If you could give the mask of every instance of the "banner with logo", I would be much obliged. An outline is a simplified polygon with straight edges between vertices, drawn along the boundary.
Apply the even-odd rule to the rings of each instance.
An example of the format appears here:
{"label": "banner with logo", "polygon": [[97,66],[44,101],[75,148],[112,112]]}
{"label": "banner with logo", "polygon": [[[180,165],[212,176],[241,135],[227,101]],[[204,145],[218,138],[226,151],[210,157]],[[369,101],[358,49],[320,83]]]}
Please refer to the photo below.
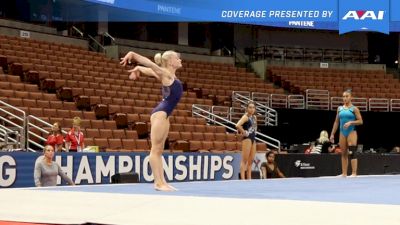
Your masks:
{"label": "banner with logo", "polygon": [[339,33],[341,34],[346,33],[352,31],[373,31],[382,32],[388,34],[389,32],[389,0],[369,0],[365,1],[353,0],[339,0]]}
{"label": "banner with logo", "polygon": [[[340,155],[322,154],[275,154],[275,161],[281,172],[287,177],[307,177],[330,176],[339,174],[340,164]],[[261,164],[266,161],[266,153],[257,153],[254,160],[253,165],[253,171],[257,170],[261,170]]]}
{"label": "banner with logo", "polygon": [[[149,163],[148,153],[60,153],[55,155],[55,160],[72,180],[77,184],[106,184],[110,183],[111,176],[117,173],[138,173],[140,177],[140,182],[153,182],[153,177]],[[166,179],[173,182],[188,181],[223,180],[238,179],[239,168],[240,164],[240,154],[212,154],[186,153],[184,154],[165,154],[163,162],[164,166]],[[14,152],[16,153],[0,153],[0,187],[30,187],[34,186],[34,167],[36,160],[42,160],[42,154],[38,153]],[[58,176],[58,184],[61,184],[61,180]]]}
{"label": "banner with logo", "polygon": [[282,156],[278,154],[275,159],[281,171],[288,177],[309,177],[328,176],[332,176],[340,174],[340,155],[332,154],[290,154]]}
{"label": "banner with logo", "polygon": [[152,21],[199,22],[226,22],[251,24],[280,27],[339,30],[340,34],[353,31],[374,31],[386,33],[390,31],[400,31],[400,0],[368,0],[364,1],[354,0],[284,0],[254,0],[250,1],[238,0],[193,0],[187,1],[163,0],[76,0],[74,5],[69,1],[69,9],[60,8],[62,20],[75,21],[139,21],[148,22]]}

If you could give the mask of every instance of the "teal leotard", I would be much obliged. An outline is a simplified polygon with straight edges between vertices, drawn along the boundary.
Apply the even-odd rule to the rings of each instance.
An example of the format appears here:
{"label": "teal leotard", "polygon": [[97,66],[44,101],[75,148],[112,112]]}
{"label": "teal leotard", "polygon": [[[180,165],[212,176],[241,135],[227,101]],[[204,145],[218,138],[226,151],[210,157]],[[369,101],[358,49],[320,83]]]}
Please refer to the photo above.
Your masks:
{"label": "teal leotard", "polygon": [[355,130],[355,125],[353,125],[349,126],[346,130],[344,127],[344,124],[350,121],[355,121],[356,119],[356,117],[354,113],[355,106],[352,106],[348,108],[346,108],[342,106],[341,105],[338,109],[339,114],[340,126],[340,133],[341,133],[346,137],[353,131]]}

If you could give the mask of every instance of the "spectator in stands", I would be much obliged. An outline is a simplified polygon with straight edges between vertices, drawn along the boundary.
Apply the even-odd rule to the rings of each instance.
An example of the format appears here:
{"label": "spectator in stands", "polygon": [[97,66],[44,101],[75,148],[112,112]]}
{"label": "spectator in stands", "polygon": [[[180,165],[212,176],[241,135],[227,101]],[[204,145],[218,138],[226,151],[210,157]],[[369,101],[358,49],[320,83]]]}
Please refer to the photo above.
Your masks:
{"label": "spectator in stands", "polygon": [[54,148],[55,152],[62,151],[63,146],[64,142],[64,138],[62,135],[60,123],[57,122],[53,124],[51,133],[49,135],[46,142],[47,145],[51,145]]}
{"label": "spectator in stands", "polygon": [[277,178],[285,178],[284,174],[281,172],[276,162],[275,161],[275,153],[272,151],[270,151],[266,153],[266,159],[267,161],[262,163],[261,166],[262,175],[262,179]]}
{"label": "spectator in stands", "polygon": [[150,136],[151,140],[150,163],[154,177],[154,186],[156,190],[165,191],[174,191],[176,189],[167,183],[164,176],[164,171],[162,161],[162,154],[164,150],[164,144],[168,136],[170,124],[169,117],[176,106],[179,102],[183,93],[183,88],[182,84],[176,76],[176,71],[182,67],[182,61],[180,58],[180,54],[173,51],[167,51],[163,53],[157,53],[154,58],[155,64],[149,59],[134,52],[128,52],[125,57],[121,59],[121,65],[125,66],[133,61],[141,65],[142,66],[135,66],[133,70],[129,70],[130,75],[129,78],[134,80],[138,79],[141,74],[152,77],[154,77],[160,81],[162,85],[163,100],[153,109],[150,120],[151,122],[151,131]]}
{"label": "spectator in stands", "polygon": [[83,152],[81,151],[85,148],[84,139],[84,135],[81,131],[80,127],[81,123],[81,121],[80,117],[74,117],[73,120],[73,126],[69,132],[67,134],[65,139],[65,143],[67,151],[72,152]]}
{"label": "spectator in stands", "polygon": [[256,111],[254,102],[249,102],[246,108],[246,112],[238,122],[236,125],[238,132],[243,135],[242,146],[242,155],[240,167],[240,179],[251,179],[251,168],[256,152],[256,140],[257,120],[255,115],[255,111]]}
{"label": "spectator in stands", "polygon": [[323,130],[322,132],[321,130],[320,136],[316,141],[313,148],[311,148],[311,154],[315,154],[328,153],[332,151],[332,144],[329,139],[329,136],[327,131]]}
{"label": "spectator in stands", "polygon": [[35,165],[34,176],[35,187],[56,186],[57,184],[57,175],[60,175],[62,179],[71,185],[75,185],[73,181],[67,176],[61,168],[60,165],[53,161],[54,153],[54,148],[50,145],[46,145],[44,148],[44,155],[36,161]]}
{"label": "spectator in stands", "polygon": [[348,161],[349,157],[351,161],[352,172],[351,176],[353,177],[357,175],[357,170],[358,162],[356,153],[357,149],[357,142],[358,136],[355,127],[357,125],[362,125],[363,121],[360,112],[360,110],[351,103],[352,95],[352,90],[347,90],[343,92],[343,106],[338,106],[336,118],[331,132],[330,141],[334,144],[334,137],[338,127],[340,131],[339,138],[339,145],[342,151],[341,157],[342,169],[342,176],[347,177]]}

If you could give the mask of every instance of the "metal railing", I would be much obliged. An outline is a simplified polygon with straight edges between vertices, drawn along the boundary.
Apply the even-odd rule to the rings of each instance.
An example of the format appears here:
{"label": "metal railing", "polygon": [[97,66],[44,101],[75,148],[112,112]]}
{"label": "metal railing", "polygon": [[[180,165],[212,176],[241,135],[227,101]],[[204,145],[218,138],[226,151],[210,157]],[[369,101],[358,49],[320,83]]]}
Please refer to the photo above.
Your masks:
{"label": "metal railing", "polygon": [[[27,149],[30,151],[36,151],[30,146],[33,145],[39,148],[39,149],[43,149],[45,147],[36,140],[43,142],[47,141],[45,140],[47,139],[42,136],[44,135],[38,135],[38,134],[34,132],[34,128],[42,133],[49,134],[49,131],[43,128],[43,126],[49,127],[53,126],[51,124],[44,121],[34,116],[30,115],[27,118],[27,144],[28,142]],[[34,121],[38,121],[42,126],[38,126],[32,122]]]}
{"label": "metal railing", "polygon": [[4,129],[6,132],[15,134],[15,137],[10,137],[12,136],[7,135],[7,142],[14,143],[17,149],[18,148],[25,149],[26,145],[25,135],[26,119],[26,113],[22,110],[15,107],[5,102],[1,101],[0,102],[0,121],[1,123],[0,128]]}
{"label": "metal railing", "polygon": [[230,120],[230,107],[222,106],[212,106],[211,109],[212,115],[216,115],[219,117],[212,117],[212,121],[219,121],[219,119],[217,119],[221,117],[224,118],[226,120]]}
{"label": "metal railing", "polygon": [[288,108],[288,100],[287,95],[281,94],[271,94],[270,103],[270,107],[273,108]]}
{"label": "metal railing", "polygon": [[288,98],[288,108],[293,109],[305,109],[305,99],[303,95],[288,95],[287,100]]}
{"label": "metal railing", "polygon": [[266,93],[256,92],[252,92],[251,95],[251,99],[254,101],[264,105],[268,107],[270,107],[270,98],[271,98],[270,94]]}
{"label": "metal railing", "polygon": [[259,119],[264,119],[264,124],[270,126],[277,126],[278,124],[278,116],[277,111],[276,111],[273,109],[261,104],[257,102],[255,102],[256,106],[257,114],[258,115],[264,116]]}
{"label": "metal railing", "polygon": [[[252,97],[254,96],[260,99],[260,93],[255,93],[257,94],[253,95],[249,92],[239,91],[233,91],[232,94],[232,102],[235,103],[240,103],[240,107],[245,109],[248,103],[248,102],[252,101],[255,103],[256,109],[256,115],[261,118],[263,119],[265,125],[272,126],[277,126],[278,124],[278,118],[277,111],[269,107],[268,108],[268,104],[263,104],[251,98]],[[263,96],[263,103],[265,100],[265,96]]]}
{"label": "metal railing", "polygon": [[390,102],[390,111],[395,112],[400,112],[400,99],[391,99]]}
{"label": "metal railing", "polygon": [[303,48],[293,47],[271,46],[261,46],[251,49],[249,57],[251,61],[255,61],[264,59],[281,60],[279,61],[288,60],[314,61],[339,62],[368,63],[368,52],[366,51],[353,50],[335,49],[325,49]]}
{"label": "metal railing", "polygon": [[[50,131],[49,131],[52,127],[52,124],[49,123],[39,118],[32,115],[28,115],[27,118],[27,142],[28,144],[27,149],[30,151],[36,151],[29,145],[33,144],[31,145],[38,147],[39,149],[43,149],[44,147],[41,143],[36,140],[38,140],[42,142],[46,142],[47,138],[43,137],[45,135],[39,135],[33,131],[35,130],[35,129],[46,135],[46,137],[49,135]],[[62,134],[65,136],[67,133],[67,131],[61,130]],[[65,151],[66,150],[63,146],[63,150]],[[49,130],[46,130],[47,127]]]}
{"label": "metal railing", "polygon": [[306,91],[306,109],[313,109],[324,110],[328,110],[330,109],[329,92],[328,90],[308,89]]}
{"label": "metal railing", "polygon": [[196,107],[193,107],[192,105],[192,116],[196,115],[199,116],[201,114],[200,118],[201,117],[205,119],[207,123],[210,123],[213,119],[212,120],[212,115],[210,114],[212,106],[206,105],[196,105]]}
{"label": "metal railing", "polygon": [[104,37],[106,37],[110,39],[111,40],[111,44],[114,45],[116,41],[116,39],[111,35],[107,32],[104,32],[103,34],[103,45],[107,45],[104,43],[105,41],[104,40],[105,38]]}
{"label": "metal railing", "polygon": [[[264,112],[263,107],[267,107],[271,109],[281,108],[317,110],[336,110],[339,106],[343,105],[343,101],[342,97],[330,97],[330,94],[328,90],[312,89],[306,89],[306,96],[300,95],[271,94],[258,92],[236,91],[232,91],[232,104],[234,108],[238,107],[243,108],[247,105],[248,101],[258,102],[263,104],[256,104],[258,112]],[[360,111],[400,111],[400,99],[376,98],[362,98],[352,97],[352,104],[358,107]],[[236,109],[231,109],[231,114],[238,110]],[[269,125],[267,121],[265,125]],[[268,104],[266,101],[269,99]]]}
{"label": "metal railing", "polygon": [[[229,130],[234,131],[232,132],[236,132],[238,131],[234,128],[236,124],[231,121],[217,115],[213,114],[210,107],[206,107],[203,105],[199,105],[193,104],[192,107],[192,115],[195,117],[199,117],[204,118],[210,122],[211,122],[218,125],[223,126]],[[257,140],[263,143],[267,144],[267,146],[271,146],[278,150],[279,153],[280,151],[281,144],[279,140],[278,140],[263,134],[259,132],[256,132],[256,140]],[[209,111],[205,110],[209,108]],[[213,120],[213,119],[217,119],[218,120]]]}
{"label": "metal railing", "polygon": [[8,146],[8,134],[6,130],[2,128],[0,128],[0,142],[1,140],[0,146],[0,150],[3,149],[4,149],[4,147]]}
{"label": "metal railing", "polygon": [[[310,110],[314,109],[319,110],[336,110],[339,106],[343,105],[343,101],[342,97],[330,97],[330,94],[328,90],[312,89],[306,89],[306,96],[302,95],[269,94],[267,93],[240,91],[232,91],[232,105],[236,108],[245,108],[245,107],[249,101],[256,102],[257,112],[264,112],[263,108],[269,108],[276,112],[274,109],[279,108],[302,109],[306,109]],[[352,104],[358,107],[360,111],[400,111],[400,99],[376,98],[362,98],[352,97]],[[275,117],[270,117],[269,122],[274,122]],[[231,114],[238,110],[236,109],[231,109]],[[266,119],[266,125],[270,125]],[[269,98],[269,103],[266,102]]]}
{"label": "metal railing", "polygon": [[[366,98],[353,98],[352,100],[352,104],[357,107],[358,107],[360,111],[368,111],[368,99]],[[337,110],[338,107],[343,105],[343,98],[341,97],[331,97],[330,104],[330,110]]]}
{"label": "metal railing", "polygon": [[245,109],[241,107],[230,107],[230,118],[229,120],[233,122],[235,121],[239,121],[245,112]]}
{"label": "metal railing", "polygon": [[342,97],[331,97],[330,100],[330,110],[337,110],[338,107],[344,104],[343,103]]}
{"label": "metal railing", "polygon": [[239,102],[241,107],[245,107],[251,99],[251,93],[247,91],[233,91],[232,94],[232,102]]}
{"label": "metal railing", "polygon": [[17,137],[18,133],[17,131],[14,131],[2,125],[0,125],[0,151],[2,150],[11,151],[14,149],[18,148],[19,142],[17,139],[13,138],[14,136]]}
{"label": "metal railing", "polygon": [[389,100],[385,98],[369,98],[369,111],[382,111],[387,112],[391,109],[390,108]]}
{"label": "metal railing", "polygon": [[99,52],[106,53],[106,48],[99,42],[93,37],[90,35],[88,35],[89,41],[89,48],[93,51]]}
{"label": "metal railing", "polygon": [[[83,37],[84,35],[84,33],[77,28],[78,27],[72,26],[72,31],[75,32],[81,36],[79,37]],[[73,33],[72,34],[73,36]]]}
{"label": "metal railing", "polygon": [[366,98],[352,98],[352,104],[357,107],[358,107],[360,111],[368,111],[368,99]]}

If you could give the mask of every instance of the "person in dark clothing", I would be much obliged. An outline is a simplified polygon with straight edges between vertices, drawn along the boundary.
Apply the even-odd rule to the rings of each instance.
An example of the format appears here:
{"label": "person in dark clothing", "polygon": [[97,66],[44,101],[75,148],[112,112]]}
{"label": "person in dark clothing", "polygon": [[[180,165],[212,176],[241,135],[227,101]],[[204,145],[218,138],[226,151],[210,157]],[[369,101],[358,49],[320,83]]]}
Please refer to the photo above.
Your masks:
{"label": "person in dark clothing", "polygon": [[275,153],[272,151],[270,151],[266,153],[266,157],[267,161],[262,163],[261,166],[262,175],[262,179],[277,178],[285,178],[285,176],[280,170],[276,162],[275,161]]}
{"label": "person in dark clothing", "polygon": [[316,141],[313,148],[312,147],[310,153],[313,154],[315,154],[328,153],[332,151],[332,144],[329,139],[329,136],[327,131],[323,130],[322,132],[321,130],[320,136]]}

